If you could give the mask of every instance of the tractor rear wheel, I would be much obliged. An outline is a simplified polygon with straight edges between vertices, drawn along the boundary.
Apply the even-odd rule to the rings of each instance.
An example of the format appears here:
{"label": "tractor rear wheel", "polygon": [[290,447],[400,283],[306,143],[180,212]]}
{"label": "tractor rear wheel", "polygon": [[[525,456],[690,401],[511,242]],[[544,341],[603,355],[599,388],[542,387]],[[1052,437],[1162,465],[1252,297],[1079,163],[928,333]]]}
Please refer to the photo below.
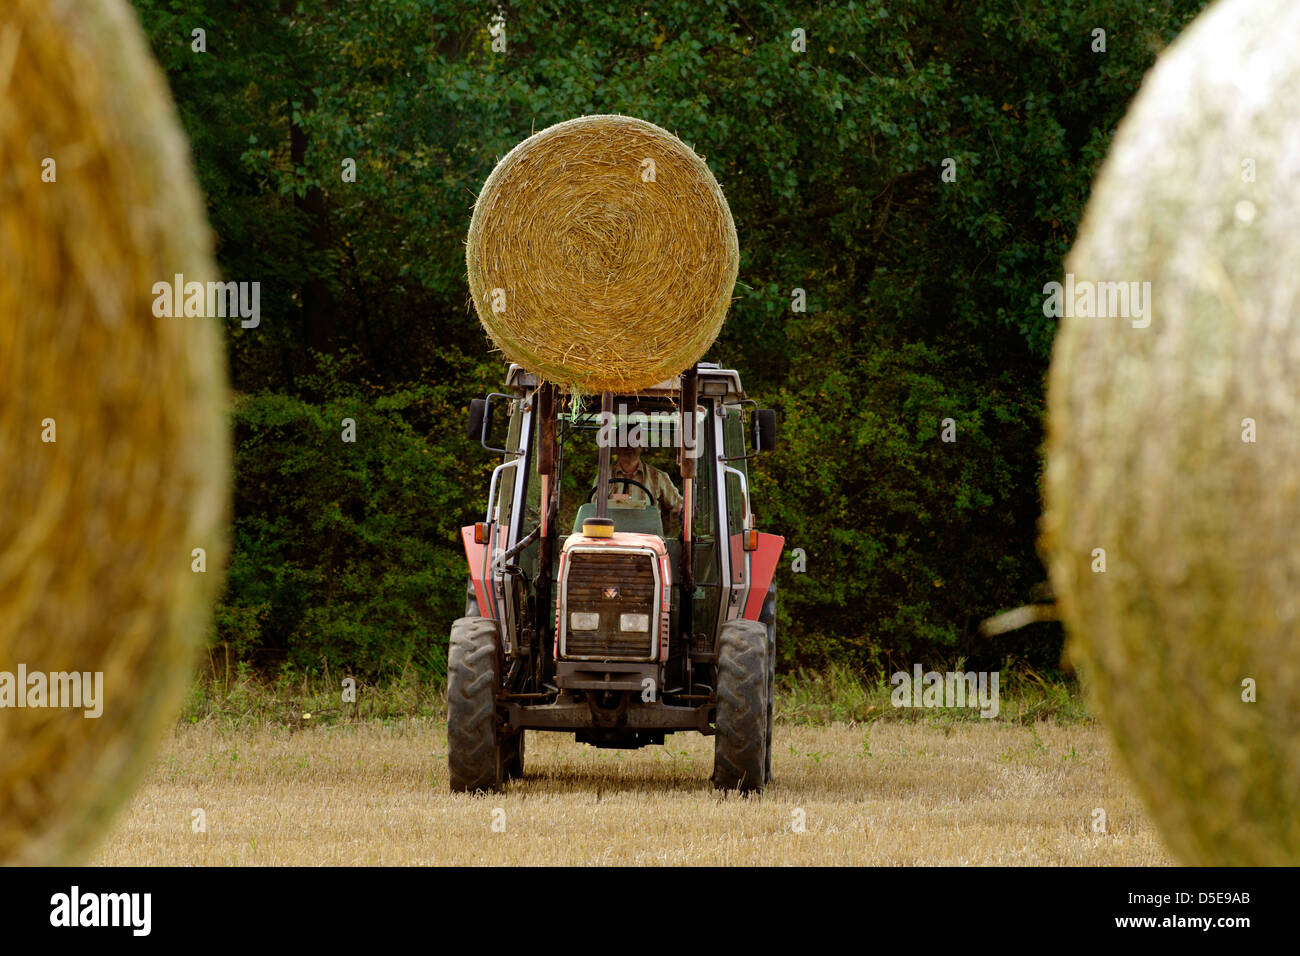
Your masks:
{"label": "tractor rear wheel", "polygon": [[451,792],[497,791],[503,784],[503,753],[497,729],[496,696],[498,681],[496,626],[492,619],[467,617],[456,620],[452,625],[448,661],[448,756]]}
{"label": "tractor rear wheel", "polygon": [[761,792],[765,784],[768,741],[767,727],[768,707],[767,628],[756,620],[732,620],[721,627],[718,643],[717,707],[715,723],[715,757],[713,783],[716,788],[746,792]]}

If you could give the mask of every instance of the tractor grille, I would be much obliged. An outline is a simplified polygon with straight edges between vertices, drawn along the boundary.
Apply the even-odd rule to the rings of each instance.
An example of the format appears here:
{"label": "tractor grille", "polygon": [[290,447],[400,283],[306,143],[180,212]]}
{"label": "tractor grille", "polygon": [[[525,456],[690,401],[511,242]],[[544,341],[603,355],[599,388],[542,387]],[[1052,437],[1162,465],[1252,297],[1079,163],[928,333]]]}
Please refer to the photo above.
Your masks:
{"label": "tractor grille", "polygon": [[[655,604],[655,580],[652,559],[649,555],[603,551],[599,553],[571,552],[566,559],[565,595],[567,612],[596,612],[600,616],[598,630],[574,630],[566,619],[564,658],[581,658],[645,660],[656,657],[658,610]],[[647,614],[649,621],[649,633],[624,633],[619,630],[619,616],[625,613]],[[617,597],[606,597],[607,588],[618,588]]]}

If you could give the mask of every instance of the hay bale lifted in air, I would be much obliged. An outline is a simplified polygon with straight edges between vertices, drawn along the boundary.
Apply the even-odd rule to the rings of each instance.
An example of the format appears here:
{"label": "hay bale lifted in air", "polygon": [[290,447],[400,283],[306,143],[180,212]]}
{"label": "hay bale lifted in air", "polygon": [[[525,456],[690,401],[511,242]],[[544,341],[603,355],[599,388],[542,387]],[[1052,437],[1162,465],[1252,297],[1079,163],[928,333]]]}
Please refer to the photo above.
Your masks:
{"label": "hay bale lifted in air", "polygon": [[672,134],[648,122],[619,115],[594,115],[559,123],[522,141],[493,169],[475,204],[467,245],[469,285],[479,317],[495,345],[508,357],[548,381],[575,386],[585,392],[638,389],[658,383],[696,362],[714,341],[727,313],[740,259],[735,226],[723,193],[703,160]]}
{"label": "hay bale lifted in air", "polygon": [[1051,366],[1043,547],[1063,616],[1095,701],[1170,848],[1187,864],[1300,864],[1300,385],[1300,99],[1300,7],[1291,0],[1226,0],[1202,15],[1156,64],[1118,132],[1066,267],[1075,282],[1151,282],[1148,318],[1064,317]]}
{"label": "hay bale lifted in air", "polygon": [[[188,282],[215,279],[208,232],[185,141],[164,82],[125,0],[52,3],[47,0],[4,0],[0,13],[0,449],[0,701],[0,808],[0,863],[84,861],[151,755],[159,734],[175,717],[208,620],[224,562],[228,464],[224,421],[225,373],[218,329],[207,319],[154,317],[152,285],[181,273]],[[98,717],[84,716],[89,706],[48,706],[70,700],[72,684],[46,684],[41,707],[32,673],[103,674]],[[206,574],[191,571],[193,548],[206,549]],[[26,687],[16,686],[20,667],[30,676]]]}

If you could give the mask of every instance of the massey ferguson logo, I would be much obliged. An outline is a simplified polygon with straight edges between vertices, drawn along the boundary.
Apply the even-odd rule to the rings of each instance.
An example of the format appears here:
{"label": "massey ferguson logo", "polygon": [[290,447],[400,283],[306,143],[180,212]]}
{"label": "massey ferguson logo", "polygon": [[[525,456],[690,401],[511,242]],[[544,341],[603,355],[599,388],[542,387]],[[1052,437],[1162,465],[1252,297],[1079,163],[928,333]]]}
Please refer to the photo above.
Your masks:
{"label": "massey ferguson logo", "polygon": [[604,588],[603,592],[605,599],[615,599],[619,597],[620,591],[618,586]]}

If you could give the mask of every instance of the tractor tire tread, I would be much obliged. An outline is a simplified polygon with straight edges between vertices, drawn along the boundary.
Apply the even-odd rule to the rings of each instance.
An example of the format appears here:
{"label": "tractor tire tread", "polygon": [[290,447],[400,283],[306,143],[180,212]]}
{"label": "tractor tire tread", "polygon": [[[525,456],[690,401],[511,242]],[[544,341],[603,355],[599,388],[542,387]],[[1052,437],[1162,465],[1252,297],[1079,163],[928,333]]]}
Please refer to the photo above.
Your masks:
{"label": "tractor tire tread", "polygon": [[736,620],[724,624],[719,637],[717,692],[718,701],[715,724],[715,753],[713,783],[716,788],[747,793],[762,791],[766,783],[767,713],[767,632],[765,626],[756,621]]}
{"label": "tractor tire tread", "polygon": [[448,659],[448,757],[451,792],[499,791],[503,782],[501,748],[496,726],[497,652],[495,623],[487,618],[468,617],[456,620],[452,625]]}

